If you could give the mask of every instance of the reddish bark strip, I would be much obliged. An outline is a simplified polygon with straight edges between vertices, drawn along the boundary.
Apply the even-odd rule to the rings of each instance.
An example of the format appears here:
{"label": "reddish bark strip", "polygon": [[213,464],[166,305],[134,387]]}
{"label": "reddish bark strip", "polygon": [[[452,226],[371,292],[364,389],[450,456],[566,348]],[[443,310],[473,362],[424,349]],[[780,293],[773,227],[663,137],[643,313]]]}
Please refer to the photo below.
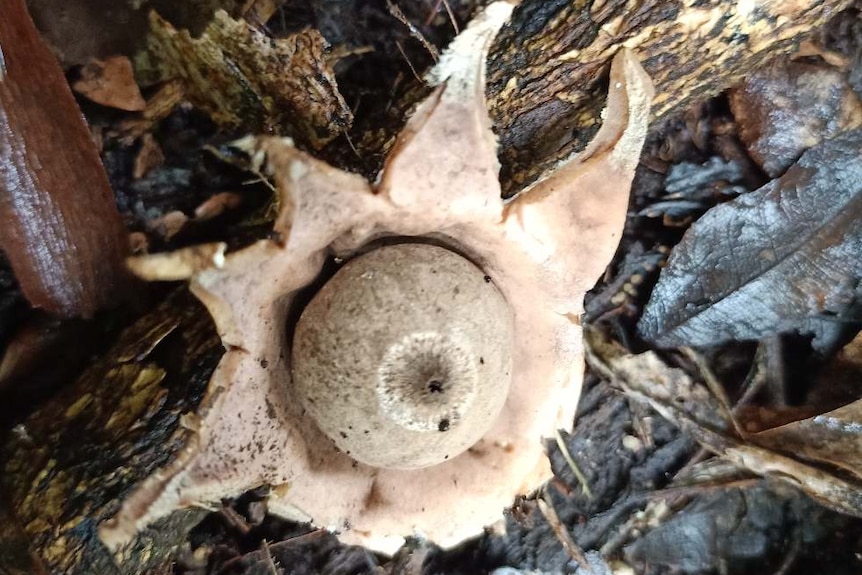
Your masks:
{"label": "reddish bark strip", "polygon": [[125,231],[114,202],[113,193],[88,129],[59,65],[35,28],[23,0],[1,0],[0,5],[0,45],[5,63],[5,72],[0,78],[0,246],[6,253],[24,293],[33,305],[62,316],[90,316],[98,309],[114,303],[125,276],[123,263],[126,247]]}

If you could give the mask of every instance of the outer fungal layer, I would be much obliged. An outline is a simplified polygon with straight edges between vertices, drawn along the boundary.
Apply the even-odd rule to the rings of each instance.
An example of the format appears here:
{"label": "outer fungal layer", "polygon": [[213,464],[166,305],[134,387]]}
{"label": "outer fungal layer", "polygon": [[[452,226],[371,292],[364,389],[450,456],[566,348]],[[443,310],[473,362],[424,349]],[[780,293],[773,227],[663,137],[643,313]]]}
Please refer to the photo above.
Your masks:
{"label": "outer fungal layer", "polygon": [[[550,475],[541,439],[572,425],[583,373],[580,315],[583,295],[601,273],[615,250],[624,221],[630,183],[646,131],[652,88],[648,78],[629,51],[618,52],[611,67],[608,103],[603,125],[590,147],[505,205],[501,200],[496,145],[484,103],[484,66],[487,47],[512,10],[508,3],[493,3],[453,43],[429,78],[438,88],[414,112],[397,141],[376,184],[326,165],[295,149],[289,141],[272,138],[249,139],[244,146],[272,176],[280,196],[281,210],[274,227],[279,241],[263,240],[192,274],[192,289],[211,311],[227,350],[211,381],[208,395],[196,417],[197,436],[175,463],[149,478],[100,531],[104,543],[120,552],[140,528],[180,506],[213,501],[263,483],[274,484],[270,510],[338,531],[344,540],[392,553],[410,533],[419,532],[443,546],[454,545],[499,519],[516,494],[532,490]],[[338,448],[304,408],[291,374],[291,327],[284,329],[300,290],[314,281],[330,254],[348,260],[383,237],[442,246],[476,264],[508,301],[513,324],[510,386],[498,416],[469,449],[436,465],[413,469],[394,469],[361,464]],[[154,265],[142,267],[152,279],[179,275],[171,257],[162,258]],[[174,258],[183,269],[202,269],[178,254]]]}

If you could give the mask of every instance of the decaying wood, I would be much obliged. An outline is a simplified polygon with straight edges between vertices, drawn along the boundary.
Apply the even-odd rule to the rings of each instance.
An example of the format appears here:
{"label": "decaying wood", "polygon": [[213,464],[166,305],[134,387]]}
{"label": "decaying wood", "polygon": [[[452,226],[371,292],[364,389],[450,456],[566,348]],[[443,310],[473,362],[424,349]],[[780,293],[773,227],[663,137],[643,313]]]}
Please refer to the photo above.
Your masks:
{"label": "decaying wood", "polygon": [[[4,489],[14,521],[0,521],[0,572],[32,573],[31,556],[41,557],[49,573],[137,573],[162,563],[200,512],[191,510],[167,518],[172,529],[147,529],[120,572],[95,534],[97,523],[113,515],[134,484],[177,456],[185,425],[195,424],[181,414],[193,411],[222,350],[205,312],[183,290],[129,329],[111,350],[72,385],[18,429],[5,444]],[[496,44],[490,66],[489,98],[501,146],[504,189],[511,194],[534,180],[543,168],[580,149],[599,127],[604,97],[603,75],[615,50],[622,45],[633,47],[656,83],[655,117],[661,119],[686,108],[690,103],[723,90],[777,53],[788,50],[807,33],[851,2],[844,0],[753,1],[748,3],[714,0],[577,1],[537,0],[525,2]],[[28,539],[33,553],[21,548]]]}
{"label": "decaying wood", "polygon": [[500,34],[490,56],[488,89],[491,111],[500,141],[504,193],[514,193],[537,178],[543,170],[584,147],[600,125],[604,94],[602,83],[610,58],[621,45],[633,49],[656,86],[652,116],[659,121],[727,88],[775,56],[793,49],[798,42],[852,2],[845,0],[756,0],[748,3],[723,0],[578,0],[527,1],[515,14],[511,25]]}
{"label": "decaying wood", "polygon": [[[39,573],[30,562],[39,557],[49,573],[111,574],[120,573],[96,534],[97,525],[115,514],[124,497],[139,480],[171,462],[187,442],[186,435],[194,423],[185,414],[193,412],[223,351],[210,319],[200,304],[184,288],[165,301],[162,305],[126,330],[111,350],[36,415],[14,429],[3,451],[5,481],[1,492],[7,500],[6,518],[0,505],[0,573]],[[172,515],[146,531],[126,557],[123,573],[138,573],[157,565],[206,511],[193,509]],[[34,555],[22,548],[28,538]]]}

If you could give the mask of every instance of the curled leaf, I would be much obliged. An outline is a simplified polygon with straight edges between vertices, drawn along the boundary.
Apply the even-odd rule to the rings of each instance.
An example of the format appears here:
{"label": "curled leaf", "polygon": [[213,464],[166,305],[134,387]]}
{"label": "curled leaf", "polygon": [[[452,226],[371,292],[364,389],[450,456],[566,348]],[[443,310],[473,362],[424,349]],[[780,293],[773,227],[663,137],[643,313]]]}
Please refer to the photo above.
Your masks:
{"label": "curled leaf", "polygon": [[751,438],[762,445],[789,453],[795,453],[809,460],[828,463],[844,469],[852,473],[862,480],[862,413],[862,400],[858,400],[835,410],[758,433]]}
{"label": "curled leaf", "polygon": [[812,317],[840,313],[855,299],[858,280],[862,271],[862,153],[862,130],[857,128],[806,152],[780,179],[711,210],[691,227],[670,257],[639,323],[641,336],[661,346],[710,345],[729,340],[756,339],[772,333],[799,329]]}

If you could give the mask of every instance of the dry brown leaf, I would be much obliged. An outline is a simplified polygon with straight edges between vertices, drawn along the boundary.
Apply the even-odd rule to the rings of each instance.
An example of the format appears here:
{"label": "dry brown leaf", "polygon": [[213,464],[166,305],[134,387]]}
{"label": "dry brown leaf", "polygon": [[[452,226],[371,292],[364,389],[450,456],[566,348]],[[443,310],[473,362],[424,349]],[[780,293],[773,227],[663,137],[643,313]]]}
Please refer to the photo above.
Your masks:
{"label": "dry brown leaf", "polygon": [[245,0],[243,7],[239,10],[239,14],[245,19],[251,23],[263,26],[278,10],[286,0]]}
{"label": "dry brown leaf", "polygon": [[[683,370],[668,366],[654,351],[633,355],[595,330],[589,329],[585,338],[587,360],[591,367],[633,399],[647,404],[696,440],[705,448],[735,465],[758,475],[775,478],[795,486],[823,505],[853,516],[862,517],[862,482],[820,467],[816,467],[788,455],[771,450],[735,434],[733,422],[725,417],[726,410],[718,409],[719,402],[707,392],[705,386],[697,383]],[[859,451],[859,415],[862,401],[860,405],[838,415],[826,413],[829,422],[845,431],[854,430],[857,438],[855,450]],[[854,450],[854,446],[847,443],[844,448],[831,454],[837,456]],[[802,433],[796,433],[799,443],[792,449],[798,449],[806,441]],[[805,449],[816,451],[816,446],[810,443]],[[854,461],[860,461],[858,452]],[[819,427],[831,427],[829,423]]]}
{"label": "dry brown leaf", "polygon": [[181,211],[175,210],[167,213],[156,219],[151,221],[147,224],[150,230],[158,234],[166,240],[169,240],[182,230],[190,219]]}
{"label": "dry brown leaf", "polygon": [[160,86],[147,102],[146,106],[137,117],[126,119],[120,123],[118,132],[128,144],[135,139],[152,130],[153,126],[166,117],[183,101],[185,94],[181,81],[169,81]]}
{"label": "dry brown leaf", "polygon": [[139,232],[131,232],[129,235],[129,239],[130,253],[133,255],[143,255],[148,253],[149,249],[149,239],[145,233],[137,231]]}
{"label": "dry brown leaf", "polygon": [[129,59],[124,56],[116,56],[103,60],[93,60],[81,69],[81,78],[73,84],[73,89],[92,101],[105,106],[127,111],[141,111],[146,107],[146,103],[135,80],[132,65]]}
{"label": "dry brown leaf", "polygon": [[199,245],[165,253],[131,257],[127,259],[127,267],[139,277],[152,281],[176,281],[186,279],[203,270],[222,267],[225,257],[226,243],[212,243]]}
{"label": "dry brown leaf", "polygon": [[862,400],[858,400],[835,410],[791,423],[752,435],[750,439],[762,446],[817,462],[824,462],[844,469],[862,480]]}
{"label": "dry brown leaf", "polygon": [[195,210],[194,214],[197,221],[204,221],[212,219],[222,214],[227,211],[234,209],[242,203],[242,196],[234,192],[222,192],[214,195],[199,205]]}

